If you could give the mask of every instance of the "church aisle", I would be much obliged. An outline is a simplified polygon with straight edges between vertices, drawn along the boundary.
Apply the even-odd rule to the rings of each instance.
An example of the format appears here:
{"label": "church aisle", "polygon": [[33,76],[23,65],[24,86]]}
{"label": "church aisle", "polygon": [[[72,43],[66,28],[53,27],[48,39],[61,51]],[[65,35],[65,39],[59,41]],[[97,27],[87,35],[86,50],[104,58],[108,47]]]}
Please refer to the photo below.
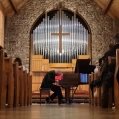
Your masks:
{"label": "church aisle", "polygon": [[118,119],[119,117],[119,109],[118,111],[109,109],[101,109],[96,107],[96,108],[91,107],[87,104],[73,104],[69,105],[65,104],[60,105],[60,106],[56,104],[43,104],[41,105],[33,105],[30,107],[19,108],[13,109],[6,109],[2,111],[0,111],[0,119]]}

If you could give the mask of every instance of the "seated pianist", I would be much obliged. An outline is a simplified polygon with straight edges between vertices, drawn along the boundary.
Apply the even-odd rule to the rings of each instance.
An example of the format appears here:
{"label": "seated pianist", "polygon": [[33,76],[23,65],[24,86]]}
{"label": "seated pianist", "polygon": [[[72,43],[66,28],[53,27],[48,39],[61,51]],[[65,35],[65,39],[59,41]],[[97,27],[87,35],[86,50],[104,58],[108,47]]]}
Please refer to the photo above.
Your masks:
{"label": "seated pianist", "polygon": [[53,91],[53,94],[46,98],[46,102],[49,103],[55,99],[55,97],[58,97],[58,104],[61,104],[62,102],[63,96],[61,90],[59,83],[58,85],[59,76],[62,76],[62,73],[59,71],[52,70],[48,72],[47,72],[43,79],[41,86],[42,90],[44,88],[45,89],[49,89]]}

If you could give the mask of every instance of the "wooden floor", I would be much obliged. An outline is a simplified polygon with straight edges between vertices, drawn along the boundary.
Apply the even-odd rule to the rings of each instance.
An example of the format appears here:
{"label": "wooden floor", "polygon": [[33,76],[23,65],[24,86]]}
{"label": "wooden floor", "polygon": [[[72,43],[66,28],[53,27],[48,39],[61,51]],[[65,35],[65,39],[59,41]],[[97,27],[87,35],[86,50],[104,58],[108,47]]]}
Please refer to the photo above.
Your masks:
{"label": "wooden floor", "polygon": [[42,105],[37,104],[33,104],[31,107],[27,107],[12,109],[5,109],[1,111],[0,112],[0,119],[119,119],[119,110],[111,109],[106,109],[94,108],[90,106],[88,105],[90,104],[69,104],[71,105],[65,104],[60,105],[56,104],[40,104]]}

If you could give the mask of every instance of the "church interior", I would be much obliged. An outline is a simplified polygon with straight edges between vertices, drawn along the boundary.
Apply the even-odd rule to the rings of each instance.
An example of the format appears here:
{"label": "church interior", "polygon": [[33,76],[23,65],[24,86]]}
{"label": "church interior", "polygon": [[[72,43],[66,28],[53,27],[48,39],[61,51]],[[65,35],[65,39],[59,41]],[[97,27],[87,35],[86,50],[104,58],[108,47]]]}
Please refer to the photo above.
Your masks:
{"label": "church interior", "polygon": [[[104,119],[108,118],[113,119],[119,118],[119,52],[119,0],[48,0],[0,0],[0,119],[34,119],[38,118],[43,119],[51,118],[54,119],[58,118],[67,119],[78,118],[87,119],[85,118],[91,119],[95,118]],[[54,79],[59,84],[52,84],[60,87],[63,95],[63,99],[61,104],[58,104],[58,98],[56,98],[48,104],[46,98],[54,93],[50,88],[41,88],[44,78],[50,71],[60,72],[64,75],[61,77],[55,76]],[[98,79],[103,79],[103,83],[97,85],[92,88],[92,82],[97,83]],[[109,85],[105,83],[105,79],[109,79],[108,81]],[[111,55],[109,54],[111,50],[115,51]],[[104,70],[106,65],[108,67],[104,73]]]}

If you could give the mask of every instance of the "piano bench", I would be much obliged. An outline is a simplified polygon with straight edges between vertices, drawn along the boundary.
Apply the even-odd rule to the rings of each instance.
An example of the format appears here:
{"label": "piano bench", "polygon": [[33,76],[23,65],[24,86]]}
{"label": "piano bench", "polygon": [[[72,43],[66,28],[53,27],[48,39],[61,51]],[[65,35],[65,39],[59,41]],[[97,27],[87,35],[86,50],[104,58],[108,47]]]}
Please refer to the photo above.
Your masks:
{"label": "piano bench", "polygon": [[41,88],[39,89],[40,93],[40,103],[41,105],[41,101],[42,95],[47,95],[49,98],[50,94],[50,89],[48,88]]}

